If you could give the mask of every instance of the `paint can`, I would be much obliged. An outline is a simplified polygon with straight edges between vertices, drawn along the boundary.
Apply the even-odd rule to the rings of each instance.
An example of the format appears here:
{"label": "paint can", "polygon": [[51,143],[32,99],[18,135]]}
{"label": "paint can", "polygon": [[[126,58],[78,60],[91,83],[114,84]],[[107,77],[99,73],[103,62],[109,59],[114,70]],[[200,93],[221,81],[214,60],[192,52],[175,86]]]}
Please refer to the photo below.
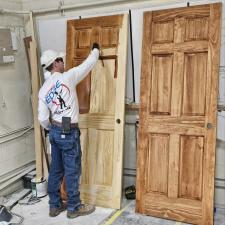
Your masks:
{"label": "paint can", "polygon": [[39,198],[44,197],[47,195],[47,182],[45,178],[43,177],[39,179],[38,178],[34,178],[31,180],[32,194],[34,196]]}

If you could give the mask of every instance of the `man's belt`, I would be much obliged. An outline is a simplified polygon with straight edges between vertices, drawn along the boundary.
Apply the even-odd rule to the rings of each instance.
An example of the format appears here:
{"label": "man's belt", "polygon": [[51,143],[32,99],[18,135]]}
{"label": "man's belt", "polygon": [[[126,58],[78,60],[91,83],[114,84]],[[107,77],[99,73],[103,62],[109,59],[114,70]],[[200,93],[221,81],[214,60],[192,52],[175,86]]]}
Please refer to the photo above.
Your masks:
{"label": "man's belt", "polygon": [[[59,127],[62,127],[62,123],[58,122],[54,120],[52,120],[51,124]],[[78,128],[78,123],[71,123],[70,126],[72,128]]]}

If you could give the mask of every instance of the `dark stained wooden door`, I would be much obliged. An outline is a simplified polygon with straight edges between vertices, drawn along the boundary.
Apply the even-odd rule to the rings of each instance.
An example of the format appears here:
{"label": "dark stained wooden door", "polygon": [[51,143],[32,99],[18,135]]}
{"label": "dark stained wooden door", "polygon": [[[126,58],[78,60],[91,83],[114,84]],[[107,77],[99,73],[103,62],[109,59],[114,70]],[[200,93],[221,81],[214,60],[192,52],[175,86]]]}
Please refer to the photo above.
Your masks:
{"label": "dark stained wooden door", "polygon": [[214,166],[215,162],[216,124],[217,100],[220,35],[221,3],[151,12],[144,13],[144,31],[142,57],[141,93],[140,116],[137,170],[137,194],[136,211],[144,214],[201,225],[213,225]]}

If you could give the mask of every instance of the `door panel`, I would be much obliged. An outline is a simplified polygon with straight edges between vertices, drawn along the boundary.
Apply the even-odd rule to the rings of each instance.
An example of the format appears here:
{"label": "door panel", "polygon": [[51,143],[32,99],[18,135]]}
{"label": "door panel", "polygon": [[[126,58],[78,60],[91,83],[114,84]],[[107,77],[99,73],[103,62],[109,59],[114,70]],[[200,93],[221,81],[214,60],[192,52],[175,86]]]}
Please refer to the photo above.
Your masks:
{"label": "door panel", "polygon": [[202,196],[202,183],[203,153],[204,141],[203,137],[191,136],[181,136],[181,141],[180,139],[181,144],[180,149],[180,167],[179,172],[180,170],[179,179],[179,197],[201,200]]}
{"label": "door panel", "polygon": [[[78,97],[79,107],[79,114],[88,113],[90,109],[90,103],[91,85],[91,78],[90,73],[86,78],[79,83],[76,88],[77,92],[78,93],[79,93],[77,97]],[[83,62],[80,60],[76,60],[74,63],[75,66],[77,66],[81,64]]]}
{"label": "door panel", "polygon": [[[89,140],[90,140],[89,144],[85,147],[83,144],[82,149],[84,153],[83,158],[84,162],[94,161],[90,163],[92,164],[90,168],[87,166],[88,164],[83,163],[83,168],[82,183],[85,184],[102,185],[110,187],[112,184],[112,170],[108,171],[104,169],[107,168],[112,168],[113,165],[113,131],[106,130],[102,130],[92,129],[92,128],[88,130]],[[84,143],[85,135],[81,137],[82,140],[83,138],[82,143]],[[109,150],[108,146],[112,146]],[[88,151],[91,147],[92,151]],[[86,138],[87,140],[87,135]]]}
{"label": "door panel", "polygon": [[189,18],[186,20],[185,33],[186,33],[185,37],[185,41],[198,40],[208,40],[208,17],[204,17],[200,18]]}
{"label": "door panel", "polygon": [[[85,80],[80,83],[77,87],[78,96],[80,108],[84,105],[87,110],[80,116],[79,125],[81,132],[82,162],[82,173],[80,190],[82,199],[86,202],[93,203],[100,206],[116,208],[120,208],[121,201],[122,181],[122,167],[124,120],[125,92],[126,59],[127,49],[127,15],[119,15],[115,16],[100,17],[68,21],[67,34],[67,69],[68,69],[78,64],[88,56],[93,42],[98,42],[101,47],[101,56],[94,68]],[[87,87],[84,95],[84,87],[87,83]],[[81,103],[84,98],[85,103]]]}
{"label": "door panel", "polygon": [[[168,151],[169,137],[168,135],[150,134],[149,137],[149,148],[147,153],[146,164],[151,166],[147,167],[146,166],[147,171],[146,176],[146,186],[148,190],[153,192],[155,191],[159,192],[163,194],[167,194],[167,183],[168,185],[167,179],[168,161]],[[156,171],[159,176],[155,177]]]}
{"label": "door panel", "polygon": [[103,113],[114,114],[115,112],[115,106],[116,84],[116,79],[114,78],[115,68],[115,64],[114,60],[105,60],[104,63],[104,67],[102,63],[103,62],[98,62],[98,63],[95,67],[91,77],[91,96],[90,113]]}
{"label": "door panel", "polygon": [[137,167],[137,184],[136,211],[145,214],[201,225],[213,225],[213,219],[214,166],[215,162],[216,123],[218,70],[220,38],[220,26],[221,4],[215,4],[149,12],[144,13],[144,25],[142,57],[141,96],[138,152]]}
{"label": "door panel", "polygon": [[[170,114],[171,106],[170,108],[171,90],[172,72],[172,68],[173,56],[171,55],[154,55],[153,57],[153,61],[151,89],[150,110],[151,114]],[[162,94],[161,90],[164,90]]]}
{"label": "door panel", "polygon": [[205,114],[205,110],[206,84],[207,64],[208,54],[206,53],[198,53],[194,54],[190,53],[191,54],[185,54],[184,57],[184,83],[183,92],[184,90],[183,97],[183,108],[182,113],[183,115],[204,116]]}
{"label": "door panel", "polygon": [[[173,28],[174,26],[174,22],[172,19],[171,21],[167,21],[159,22],[160,23],[155,22],[152,27],[153,43],[169,43],[173,42],[174,36]],[[162,32],[163,31],[165,32]]]}

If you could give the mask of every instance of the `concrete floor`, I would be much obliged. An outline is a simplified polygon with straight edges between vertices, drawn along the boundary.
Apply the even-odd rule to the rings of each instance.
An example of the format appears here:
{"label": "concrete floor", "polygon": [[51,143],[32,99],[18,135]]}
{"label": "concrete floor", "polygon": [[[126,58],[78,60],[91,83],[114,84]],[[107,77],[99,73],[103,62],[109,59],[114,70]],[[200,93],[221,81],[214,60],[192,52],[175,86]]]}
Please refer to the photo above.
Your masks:
{"label": "concrete floor", "polygon": [[[119,217],[110,224],[115,225],[188,225],[187,223],[183,223],[169,220],[162,219],[154,217],[146,216],[139,214],[135,213],[135,201],[132,201],[130,205],[126,208]],[[225,225],[225,209],[223,210],[217,210],[217,212],[215,215],[214,220],[214,225]]]}
{"label": "concrete floor", "polygon": [[[21,205],[17,204],[11,211],[24,217],[23,225],[70,225],[74,224],[79,225],[97,225],[104,224],[104,222],[115,210],[113,209],[97,207],[96,208],[95,212],[87,216],[78,217],[74,219],[68,219],[66,216],[66,211],[62,212],[58,217],[52,218],[48,216],[49,211],[48,204],[48,197],[43,197],[45,198],[41,198],[41,201],[32,205]],[[16,222],[16,218],[14,218],[14,222]]]}
{"label": "concrete floor", "polygon": [[[13,207],[12,212],[16,213],[24,217],[23,225],[76,225],[110,225],[108,224],[117,225],[182,225],[187,225],[187,224],[174,221],[166,220],[162,219],[143,215],[135,213],[135,200],[130,201],[126,200],[122,201],[124,206],[122,210],[115,210],[107,208],[96,207],[96,211],[90,215],[81,217],[78,217],[74,219],[68,219],[66,216],[66,212],[63,212],[58,216],[54,218],[50,218],[48,215],[48,197],[43,197],[45,198],[41,198],[41,201],[32,205],[17,205]],[[217,210],[215,214],[215,220],[214,225],[225,225],[225,210]],[[14,223],[18,222],[18,220],[15,216],[12,221]]]}

